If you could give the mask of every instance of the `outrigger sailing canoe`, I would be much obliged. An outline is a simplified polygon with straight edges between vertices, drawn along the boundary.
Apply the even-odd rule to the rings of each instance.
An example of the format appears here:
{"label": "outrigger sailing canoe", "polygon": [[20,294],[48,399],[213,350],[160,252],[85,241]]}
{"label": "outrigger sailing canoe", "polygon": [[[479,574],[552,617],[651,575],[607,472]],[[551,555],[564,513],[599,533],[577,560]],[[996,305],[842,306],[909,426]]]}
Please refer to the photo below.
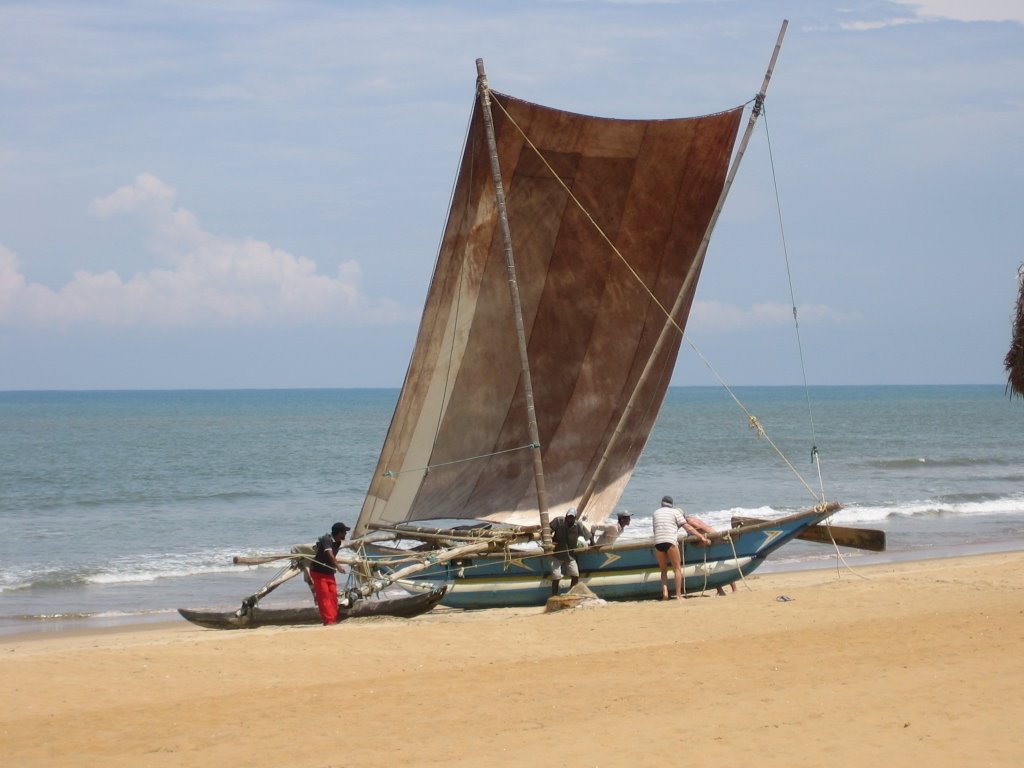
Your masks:
{"label": "outrigger sailing canoe", "polygon": [[[701,117],[660,120],[607,119],[555,110],[490,90],[479,59],[476,100],[446,226],[406,378],[354,532],[367,575],[366,591],[397,581],[407,587],[448,587],[443,604],[467,608],[542,604],[549,595],[550,516],[575,506],[585,524],[600,524],[612,514],[651,433],[672,374],[710,237],[758,116],[786,27],[785,22],[740,142],[743,106]],[[709,546],[681,538],[687,592],[729,584],[756,569],[770,553],[832,515],[840,506],[812,492],[813,508],[772,521],[743,523],[713,537]],[[660,577],[651,541],[630,541],[589,549],[580,555],[581,580],[602,598],[640,598],[660,595]]]}
{"label": "outrigger sailing canoe", "polygon": [[[349,547],[342,558],[358,581],[354,591],[367,596],[394,584],[429,592],[444,587],[443,604],[467,608],[543,604],[549,594],[550,517],[574,506],[585,524],[600,524],[612,514],[652,431],[674,368],[711,234],[760,111],[785,29],[785,22],[739,143],[744,106],[701,117],[652,120],[608,119],[555,110],[490,90],[479,59],[476,100],[446,226],[406,378]],[[813,508],[775,520],[738,523],[699,547],[695,539],[681,538],[686,592],[726,585],[754,571],[769,554],[832,515],[840,506],[811,491]],[[651,541],[632,540],[592,548],[580,553],[581,580],[602,598],[623,599],[660,596],[660,575]]]}

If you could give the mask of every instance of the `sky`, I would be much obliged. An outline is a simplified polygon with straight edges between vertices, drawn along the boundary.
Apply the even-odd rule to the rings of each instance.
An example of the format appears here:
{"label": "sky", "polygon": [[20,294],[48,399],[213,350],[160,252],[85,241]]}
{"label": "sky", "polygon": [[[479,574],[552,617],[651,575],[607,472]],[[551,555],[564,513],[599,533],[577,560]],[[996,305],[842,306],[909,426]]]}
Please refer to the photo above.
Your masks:
{"label": "sky", "polygon": [[1024,241],[1024,0],[763,0],[366,2],[170,0],[140,3],[33,0],[0,6],[0,390],[334,387],[399,387],[405,372],[444,223],[474,94],[477,58],[483,57],[493,89],[559,108],[616,118],[673,117],[717,112],[751,100],[759,87],[783,18],[790,22],[758,128],[713,237],[686,336],[716,370],[685,347],[672,383],[751,385],[827,384],[1001,384]]}

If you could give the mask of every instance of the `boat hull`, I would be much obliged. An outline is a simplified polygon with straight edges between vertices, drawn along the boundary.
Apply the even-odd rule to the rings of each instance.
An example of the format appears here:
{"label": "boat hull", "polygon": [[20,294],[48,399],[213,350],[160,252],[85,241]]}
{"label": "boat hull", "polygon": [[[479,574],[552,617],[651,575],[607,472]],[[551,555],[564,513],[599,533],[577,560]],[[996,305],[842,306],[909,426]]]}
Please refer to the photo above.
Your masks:
{"label": "boat hull", "polygon": [[[512,551],[509,555],[493,554],[440,564],[401,582],[408,588],[434,589],[443,586],[448,588],[441,603],[453,608],[474,609],[543,605],[552,593],[548,558],[537,551]],[[799,535],[803,531],[834,513],[838,505],[824,507],[755,525],[731,529],[714,536],[710,545],[702,545],[693,537],[681,538],[685,594],[693,594],[728,585],[756,570],[770,554]],[[599,597],[610,600],[658,599],[661,595],[661,578],[651,539],[578,550],[577,558],[581,573],[580,580]],[[672,576],[670,568],[668,576],[671,586]]]}
{"label": "boat hull", "polygon": [[[258,606],[241,616],[232,611],[224,612],[186,609],[178,609],[182,617],[199,626],[216,629],[248,629],[267,626],[312,625],[321,624],[322,620],[316,607],[264,609]],[[339,606],[339,621],[370,616],[385,616],[408,618],[427,612],[440,602],[445,592],[444,585],[405,597],[361,600],[351,607]]]}

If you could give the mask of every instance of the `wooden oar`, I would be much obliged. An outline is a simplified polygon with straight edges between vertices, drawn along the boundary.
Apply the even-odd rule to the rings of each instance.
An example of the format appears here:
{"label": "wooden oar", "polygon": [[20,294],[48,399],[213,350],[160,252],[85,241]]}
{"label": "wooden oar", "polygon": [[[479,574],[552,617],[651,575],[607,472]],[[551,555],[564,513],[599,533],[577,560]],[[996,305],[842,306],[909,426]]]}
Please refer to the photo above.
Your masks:
{"label": "wooden oar", "polygon": [[[873,551],[885,551],[885,532],[881,530],[856,528],[832,525],[816,524],[804,530],[797,538],[817,543],[830,544],[834,541],[836,545]],[[772,522],[769,520],[758,518],[734,516],[732,520],[732,527]]]}

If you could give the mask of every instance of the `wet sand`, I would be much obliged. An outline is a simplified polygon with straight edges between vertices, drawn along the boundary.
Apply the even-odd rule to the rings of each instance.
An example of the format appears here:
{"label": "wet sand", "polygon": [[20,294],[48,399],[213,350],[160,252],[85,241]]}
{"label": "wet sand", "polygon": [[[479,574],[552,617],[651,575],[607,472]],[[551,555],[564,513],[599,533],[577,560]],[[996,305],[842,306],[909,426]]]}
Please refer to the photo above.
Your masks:
{"label": "wet sand", "polygon": [[468,765],[623,766],[658,762],[773,766],[954,765],[1018,766],[1024,763],[1024,652],[1024,552],[1006,553],[755,576],[730,597],[694,597],[682,601],[617,603],[546,614],[536,608],[434,613],[411,620],[367,619],[331,627],[272,628],[233,632],[200,629],[183,621],[89,632],[0,638],[0,765],[21,766],[275,766]]}

